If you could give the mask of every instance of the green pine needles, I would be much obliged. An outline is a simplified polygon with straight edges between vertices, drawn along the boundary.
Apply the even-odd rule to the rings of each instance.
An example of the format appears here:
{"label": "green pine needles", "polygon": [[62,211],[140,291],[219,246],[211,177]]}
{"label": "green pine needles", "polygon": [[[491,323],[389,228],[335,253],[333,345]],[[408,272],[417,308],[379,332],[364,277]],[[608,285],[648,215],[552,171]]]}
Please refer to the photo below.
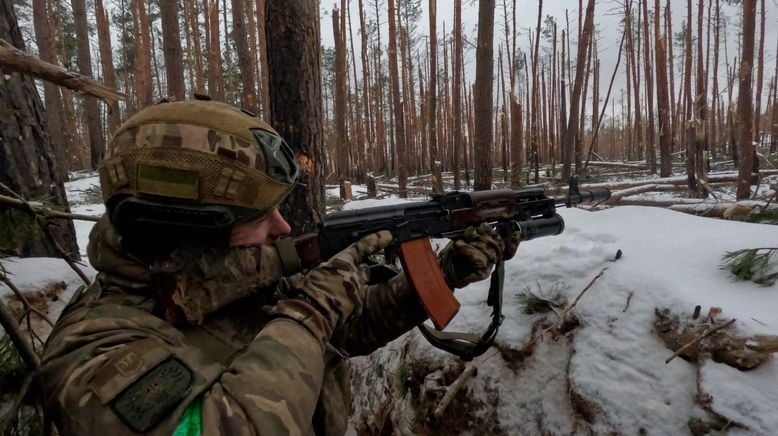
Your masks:
{"label": "green pine needles", "polygon": [[778,247],[770,247],[766,248],[756,248],[739,250],[731,252],[727,252],[722,258],[722,268],[729,269],[739,280],[750,280],[764,286],[772,286],[778,279],[778,262],[773,259],[777,251],[778,253]]}
{"label": "green pine needles", "polygon": [[523,292],[516,294],[517,303],[522,313],[527,314],[538,314],[550,312],[563,307],[566,305],[566,299],[562,294],[565,287],[559,283],[555,283],[548,289],[544,289],[538,282],[534,291],[528,287],[524,288]]}

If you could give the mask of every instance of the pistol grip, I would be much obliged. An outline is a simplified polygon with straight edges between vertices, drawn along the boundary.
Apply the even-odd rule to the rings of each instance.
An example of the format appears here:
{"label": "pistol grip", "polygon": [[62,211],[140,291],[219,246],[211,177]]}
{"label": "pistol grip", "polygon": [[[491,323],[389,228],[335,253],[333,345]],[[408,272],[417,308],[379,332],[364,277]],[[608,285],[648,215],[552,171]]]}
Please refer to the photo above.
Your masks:
{"label": "pistol grip", "polygon": [[436,329],[441,330],[445,327],[459,310],[460,304],[448,287],[428,238],[421,238],[400,243],[400,257],[403,268],[409,283],[416,292],[429,317],[432,321]]}

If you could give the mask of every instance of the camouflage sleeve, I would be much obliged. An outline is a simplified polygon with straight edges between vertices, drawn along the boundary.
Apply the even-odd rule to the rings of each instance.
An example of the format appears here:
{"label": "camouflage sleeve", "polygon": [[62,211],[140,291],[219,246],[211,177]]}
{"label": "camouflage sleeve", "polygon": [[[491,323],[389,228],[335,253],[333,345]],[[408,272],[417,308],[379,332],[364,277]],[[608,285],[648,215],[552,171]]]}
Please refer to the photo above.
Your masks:
{"label": "camouflage sleeve", "polygon": [[254,435],[259,434],[309,434],[322,381],[324,368],[324,345],[302,325],[290,319],[280,318],[270,322],[229,366],[205,362],[197,349],[187,345],[181,332],[150,313],[153,301],[144,297],[119,294],[105,296],[93,288],[77,298],[57,324],[47,343],[42,360],[40,379],[47,410],[51,412],[61,434],[97,434],[110,430],[113,436],[128,434],[172,434],[188,405],[198,401],[202,403],[202,434]]}
{"label": "camouflage sleeve", "polygon": [[350,355],[367,355],[410,330],[427,319],[427,315],[415,292],[408,283],[404,274],[400,272],[386,282],[369,286],[364,294],[359,296],[363,301],[363,308],[360,315],[335,331],[331,342],[335,347],[345,351]]}

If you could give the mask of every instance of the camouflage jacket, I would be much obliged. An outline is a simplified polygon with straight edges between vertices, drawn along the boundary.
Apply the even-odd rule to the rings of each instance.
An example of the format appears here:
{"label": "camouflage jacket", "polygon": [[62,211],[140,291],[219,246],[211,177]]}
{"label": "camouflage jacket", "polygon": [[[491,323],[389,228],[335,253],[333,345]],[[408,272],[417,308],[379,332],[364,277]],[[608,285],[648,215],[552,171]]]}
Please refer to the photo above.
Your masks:
{"label": "camouflage jacket", "polygon": [[[93,434],[109,430],[112,436],[131,434],[172,435],[186,413],[200,413],[202,435],[309,434],[344,434],[351,409],[348,362],[342,356],[368,354],[427,318],[423,309],[401,274],[382,284],[372,286],[363,294],[362,312],[334,334],[326,349],[301,325],[286,318],[271,318],[270,288],[250,293],[237,292],[237,298],[203,312],[197,322],[171,323],[154,292],[148,268],[123,256],[108,221],[99,222],[90,236],[89,259],[100,272],[92,285],[73,297],[48,339],[43,356],[40,380],[46,405],[62,435]],[[275,273],[261,267],[252,272],[260,282]],[[228,265],[224,269],[240,273],[242,268]],[[262,249],[261,261],[271,262]],[[218,281],[210,280],[209,287],[218,287]]]}

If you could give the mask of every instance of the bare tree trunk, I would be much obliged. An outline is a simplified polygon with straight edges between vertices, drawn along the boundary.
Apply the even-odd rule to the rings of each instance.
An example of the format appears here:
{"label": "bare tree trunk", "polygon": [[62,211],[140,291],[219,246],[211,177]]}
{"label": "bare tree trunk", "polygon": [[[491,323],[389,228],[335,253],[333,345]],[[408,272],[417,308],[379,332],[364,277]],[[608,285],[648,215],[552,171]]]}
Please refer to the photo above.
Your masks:
{"label": "bare tree trunk", "polygon": [[300,182],[281,207],[281,213],[291,223],[294,235],[314,230],[324,214],[323,149],[322,100],[321,94],[319,9],[317,1],[297,0],[268,0],[266,14],[267,26],[274,31],[267,34],[267,47],[270,97],[271,123],[294,151],[301,168]]}
{"label": "bare tree trunk", "polygon": [[687,21],[685,37],[685,51],[684,56],[685,60],[684,77],[684,91],[686,130],[686,169],[688,184],[691,194],[696,196],[698,191],[698,185],[696,175],[696,148],[694,123],[691,118],[695,115],[693,109],[693,99],[691,87],[692,67],[692,55],[693,51],[692,40],[692,0],[687,0]]}
{"label": "bare tree trunk", "polygon": [[720,98],[719,94],[718,81],[719,48],[720,38],[720,27],[721,23],[720,16],[720,5],[719,0],[715,0],[716,10],[714,30],[713,71],[712,79],[713,81],[709,139],[712,143],[710,148],[712,153],[712,157],[715,159],[718,149],[721,146],[717,121],[717,117],[721,118],[722,114],[718,111]]}
{"label": "bare tree trunk", "polygon": [[340,13],[339,9],[333,9],[332,14],[333,29],[335,42],[335,79],[336,83],[335,88],[335,105],[334,112],[336,143],[337,165],[337,175],[340,182],[349,179],[349,175],[350,169],[349,165],[348,142],[346,126],[346,101],[347,97],[346,80],[346,59],[344,35],[341,33],[342,27]]}
{"label": "bare tree trunk", "polygon": [[[109,19],[108,15],[103,6],[102,0],[95,0],[95,12],[97,24],[99,48],[100,54],[101,64],[103,71],[103,81],[106,86],[112,88],[116,88],[113,61],[113,54],[111,45]],[[119,127],[120,123],[119,106],[115,102],[107,115],[107,121],[108,133],[111,134]]]}
{"label": "bare tree trunk", "polygon": [[761,97],[763,86],[763,70],[765,31],[765,21],[766,19],[765,0],[760,0],[760,7],[761,11],[760,22],[759,45],[758,54],[756,58],[757,66],[757,76],[755,92],[754,113],[754,140],[757,145],[761,144],[761,131],[760,126],[761,122]]}
{"label": "bare tree trunk", "polygon": [[183,66],[182,56],[181,37],[179,26],[179,21],[178,0],[160,0],[159,6],[160,10],[163,44],[163,50],[165,62],[165,69],[167,85],[167,95],[177,100],[183,100],[185,96]]}
{"label": "bare tree trunk", "polygon": [[478,42],[476,56],[476,83],[474,97],[475,121],[475,140],[474,149],[477,156],[475,163],[475,190],[491,190],[492,176],[491,148],[493,139],[492,129],[493,115],[493,49],[495,0],[479,0]]}
{"label": "bare tree trunk", "polygon": [[208,56],[208,91],[213,100],[224,101],[225,97],[221,58],[218,0],[204,0],[204,4],[206,12],[206,37]]}
{"label": "bare tree trunk", "polygon": [[[428,111],[428,147],[430,155],[430,168],[433,169],[433,191],[438,193],[443,191],[443,186],[442,181],[434,170],[436,163],[439,159],[438,154],[437,125],[436,121],[437,109],[437,74],[438,70],[437,61],[437,42],[436,19],[436,0],[429,0],[429,23],[430,29],[429,44],[429,72]],[[454,84],[459,82],[457,63],[455,61],[454,76]],[[452,90],[456,93],[455,98],[459,97],[459,93],[458,86],[455,86],[456,91]],[[453,116],[458,117],[461,123],[461,112]],[[461,12],[461,0],[455,0],[459,2],[458,6]],[[455,39],[456,35],[457,24],[455,19]],[[454,120],[456,130],[457,120]],[[459,147],[455,145],[457,151]],[[454,112],[458,111],[455,107]],[[457,5],[454,6],[456,11]]]}
{"label": "bare tree trunk", "polygon": [[[67,180],[67,166],[66,151],[70,149],[70,145],[60,132],[64,130],[63,121],[63,109],[58,87],[52,83],[43,81],[47,122],[50,129],[49,134],[60,170],[59,178]],[[33,21],[38,48],[39,57],[46,62],[57,65],[56,55],[53,49],[52,39],[48,13],[45,0],[34,0],[32,4],[33,12]]]}
{"label": "bare tree trunk", "polygon": [[[91,54],[86,16],[86,11],[85,0],[71,0],[75,22],[76,38],[78,46],[78,55],[77,59],[80,73],[86,76],[93,76],[91,64]],[[102,156],[104,150],[105,142],[101,126],[99,109],[96,98],[89,96],[84,96],[84,111],[85,121],[89,134],[89,139],[91,163],[91,168],[95,169]]]}
{"label": "bare tree trunk", "polygon": [[753,107],[752,97],[753,93],[752,84],[754,53],[754,41],[756,6],[756,0],[742,0],[743,8],[742,51],[739,75],[737,109],[737,121],[739,126],[740,156],[739,176],[737,186],[737,200],[749,199],[751,192],[751,176],[754,158],[754,147],[753,140],[754,136]]}
{"label": "bare tree trunk", "polygon": [[669,101],[671,114],[670,121],[672,135],[671,140],[671,152],[675,151],[674,149],[678,142],[678,105],[676,105],[674,60],[673,49],[673,39],[670,0],[667,0],[665,8],[664,20],[665,26],[665,36],[664,41],[667,54],[667,66],[666,70],[668,75],[670,87],[669,88]]}
{"label": "bare tree trunk", "polygon": [[463,153],[462,110],[462,95],[463,69],[460,60],[463,56],[462,33],[462,0],[455,0],[454,35],[454,56],[453,81],[454,85],[451,90],[452,97],[451,98],[453,125],[453,151],[452,170],[454,174],[454,189],[458,191],[461,187],[459,170],[460,166],[460,157]]}
{"label": "bare tree trunk", "polygon": [[[539,131],[539,99],[538,72],[537,74],[539,59],[539,45],[541,30],[542,7],[543,5],[542,0],[538,1],[538,13],[532,61],[532,102],[529,110],[530,114],[530,159],[533,161],[527,163],[531,166],[534,163],[535,173],[535,183],[539,183],[539,155],[538,151]],[[572,140],[569,145],[572,147]],[[570,170],[568,161],[568,171]],[[568,156],[573,155],[570,152]]]}
{"label": "bare tree trunk", "polygon": [[[69,211],[59,165],[50,140],[49,129],[42,104],[33,79],[29,76],[8,72],[0,77],[0,130],[0,182],[27,200],[45,198]],[[59,256],[58,251],[52,243],[40,234],[32,234],[18,241],[1,241],[4,248],[13,250],[16,256]],[[12,0],[0,0],[0,37],[21,50],[25,50],[22,35],[18,25]],[[79,257],[74,228],[71,220],[54,220],[55,226],[50,227],[55,241],[75,259]],[[6,207],[0,207],[0,214],[8,218]]]}
{"label": "bare tree trunk", "polygon": [[[136,39],[136,57],[135,62],[136,90],[138,101],[137,111],[152,104],[151,52],[151,44],[149,18],[143,0],[133,0],[133,10]],[[84,1],[82,0],[72,0],[75,1]]]}
{"label": "bare tree trunk", "polygon": [[[570,104],[570,112],[569,121],[563,137],[563,147],[567,147],[568,150],[572,150],[574,141],[579,127],[580,105],[580,99],[583,83],[583,76],[585,72],[586,55],[591,41],[593,29],[593,21],[595,4],[594,0],[589,0],[586,9],[586,16],[582,33],[582,38],[578,43],[578,48],[576,66],[576,73],[573,91]],[[569,156],[566,156],[563,172],[563,178],[569,178],[571,174],[570,161]],[[580,160],[580,155],[576,157],[576,162]]]}
{"label": "bare tree trunk", "polygon": [[666,38],[662,37],[660,30],[660,18],[661,14],[659,0],[655,0],[654,36],[656,53],[655,57],[658,109],[660,153],[660,177],[669,177],[672,173],[672,137],[670,101],[669,101],[667,68],[665,64],[667,59],[664,47]]}
{"label": "bare tree trunk", "polygon": [[370,82],[370,63],[368,57],[368,43],[363,4],[363,0],[359,0],[359,9],[361,44],[362,83],[363,94],[362,95],[364,113],[366,146],[368,155],[374,157],[371,161],[371,168],[375,170],[375,153],[374,147],[375,143],[374,126],[373,119],[374,115],[372,109]]}
{"label": "bare tree trunk", "polygon": [[245,12],[243,6],[244,2],[240,0],[232,0],[233,36],[236,45],[237,59],[240,71],[242,86],[242,92],[241,97],[243,107],[248,110],[257,114],[258,110],[256,88],[256,84],[254,76],[254,66],[252,62],[244,18]]}
{"label": "bare tree trunk", "polygon": [[647,167],[650,173],[656,174],[656,138],[655,133],[654,110],[653,82],[649,41],[651,40],[648,25],[649,21],[648,6],[648,0],[641,0],[643,15],[642,25],[643,23],[644,47],[643,53],[644,55],[644,62],[646,91],[648,103],[647,109],[648,137],[646,152]]}
{"label": "bare tree trunk", "polygon": [[773,75],[773,117],[770,139],[771,137],[770,146],[770,153],[775,153],[778,149],[778,38],[776,38],[775,45],[775,72]]}
{"label": "bare tree trunk", "polygon": [[356,60],[356,53],[354,49],[354,42],[350,7],[347,5],[346,10],[348,13],[347,17],[349,37],[351,53],[351,60],[353,76],[354,94],[354,101],[352,107],[352,117],[356,120],[352,124],[356,130],[356,140],[353,147],[357,164],[356,170],[358,183],[365,183],[366,179],[365,177],[367,170],[366,161],[365,146],[364,121],[360,114],[360,102],[365,103],[360,100],[359,85],[358,87],[359,80],[357,75]]}
{"label": "bare tree trunk", "polygon": [[389,47],[388,51],[389,65],[395,123],[394,138],[396,146],[397,158],[397,171],[399,187],[399,194],[401,198],[407,198],[407,186],[406,146],[403,103],[400,92],[398,65],[397,42],[396,17],[395,0],[388,0],[389,40]]}
{"label": "bare tree trunk", "polygon": [[268,70],[267,47],[266,3],[266,0],[256,0],[256,5],[257,23],[258,49],[260,72],[260,76],[258,77],[260,97],[262,104],[262,115],[264,119],[270,119],[269,106],[269,91]]}
{"label": "bare tree trunk", "polygon": [[[695,104],[695,121],[694,126],[696,131],[695,160],[695,170],[698,181],[703,184],[707,183],[707,162],[708,154],[707,121],[707,100],[706,95],[707,91],[706,76],[704,69],[703,56],[703,27],[704,5],[702,0],[699,0],[698,5],[697,60]],[[704,187],[697,185],[697,196],[701,198],[707,197],[708,191]]]}

